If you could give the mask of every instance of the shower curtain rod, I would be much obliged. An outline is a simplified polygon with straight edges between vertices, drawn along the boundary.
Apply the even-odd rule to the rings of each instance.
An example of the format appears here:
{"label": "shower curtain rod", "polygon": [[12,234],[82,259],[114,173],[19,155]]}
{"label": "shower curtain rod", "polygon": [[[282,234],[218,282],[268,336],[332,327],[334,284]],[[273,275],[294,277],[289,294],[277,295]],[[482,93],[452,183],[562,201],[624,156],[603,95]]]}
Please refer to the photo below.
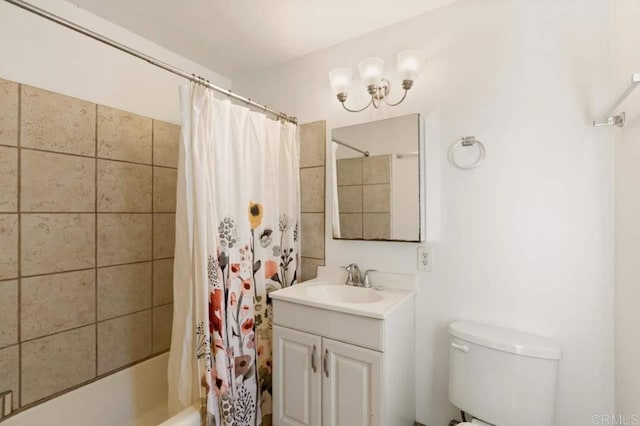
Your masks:
{"label": "shower curtain rod", "polygon": [[370,152],[361,150],[350,145],[337,139],[332,137],[332,141],[338,144],[346,147],[353,150],[363,154],[365,157],[369,157],[370,156]]}
{"label": "shower curtain rod", "polygon": [[259,104],[249,99],[234,93],[229,89],[222,88],[211,83],[204,78],[187,72],[174,66],[152,57],[93,31],[22,0],[4,0],[7,2],[27,11],[98,41],[133,56],[143,60],[153,65],[196,83],[207,87],[217,92],[265,112],[276,116],[277,118],[298,125],[298,118],[287,114],[273,110],[265,105]]}

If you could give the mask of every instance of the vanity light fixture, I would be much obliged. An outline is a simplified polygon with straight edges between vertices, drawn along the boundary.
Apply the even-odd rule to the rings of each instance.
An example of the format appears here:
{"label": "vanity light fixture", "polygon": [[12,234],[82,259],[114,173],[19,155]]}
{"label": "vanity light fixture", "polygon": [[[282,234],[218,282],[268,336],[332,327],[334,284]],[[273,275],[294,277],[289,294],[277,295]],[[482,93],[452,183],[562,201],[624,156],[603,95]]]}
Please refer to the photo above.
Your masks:
{"label": "vanity light fixture", "polygon": [[391,89],[389,80],[383,77],[384,63],[383,58],[373,57],[361,61],[358,65],[360,76],[371,98],[370,102],[363,108],[355,110],[349,108],[345,105],[347,94],[352,82],[353,74],[352,70],[348,68],[337,68],[330,71],[329,78],[332,89],[345,110],[352,112],[361,112],[373,105],[374,108],[379,108],[383,101],[390,106],[396,106],[403,102],[417,77],[424,62],[425,57],[424,52],[417,50],[407,50],[398,54],[397,63],[397,70],[402,82],[403,96],[397,103],[390,103],[387,99]]}

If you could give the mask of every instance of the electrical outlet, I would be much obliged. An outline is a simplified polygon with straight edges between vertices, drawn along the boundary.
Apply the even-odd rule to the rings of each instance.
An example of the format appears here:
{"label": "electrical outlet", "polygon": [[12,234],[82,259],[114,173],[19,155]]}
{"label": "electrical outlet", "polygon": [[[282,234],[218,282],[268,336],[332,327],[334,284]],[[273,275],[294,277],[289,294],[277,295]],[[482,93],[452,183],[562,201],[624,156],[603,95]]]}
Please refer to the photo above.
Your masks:
{"label": "electrical outlet", "polygon": [[418,270],[425,271],[432,271],[433,255],[433,251],[431,247],[426,247],[422,246],[417,248],[417,266]]}

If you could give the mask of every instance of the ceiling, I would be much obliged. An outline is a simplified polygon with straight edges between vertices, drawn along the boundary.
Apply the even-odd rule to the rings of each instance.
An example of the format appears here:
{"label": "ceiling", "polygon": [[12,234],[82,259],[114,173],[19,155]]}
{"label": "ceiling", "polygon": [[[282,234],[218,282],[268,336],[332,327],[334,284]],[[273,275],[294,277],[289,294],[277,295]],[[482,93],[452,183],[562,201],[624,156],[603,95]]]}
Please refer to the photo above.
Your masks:
{"label": "ceiling", "polygon": [[69,0],[80,7],[226,76],[232,76],[236,73],[281,63],[376,30],[451,3],[456,0],[175,0]]}

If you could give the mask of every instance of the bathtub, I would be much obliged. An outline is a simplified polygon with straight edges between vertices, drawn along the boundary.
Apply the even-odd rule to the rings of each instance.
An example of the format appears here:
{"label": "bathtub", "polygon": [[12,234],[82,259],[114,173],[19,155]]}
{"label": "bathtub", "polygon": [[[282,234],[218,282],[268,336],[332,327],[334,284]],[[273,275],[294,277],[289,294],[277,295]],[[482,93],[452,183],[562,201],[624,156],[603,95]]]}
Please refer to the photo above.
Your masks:
{"label": "bathtub", "polygon": [[[168,352],[129,368],[67,393],[15,415],[2,422],[1,426],[31,426],[36,425],[59,426],[155,426],[161,423],[174,426],[174,423],[166,423],[167,417],[167,371]],[[191,424],[199,426],[199,413],[196,422]],[[188,423],[175,423],[176,425],[185,426]]]}
{"label": "bathtub", "polygon": [[201,426],[199,407],[194,405],[194,406],[189,407],[176,415],[168,419],[158,426]]}

